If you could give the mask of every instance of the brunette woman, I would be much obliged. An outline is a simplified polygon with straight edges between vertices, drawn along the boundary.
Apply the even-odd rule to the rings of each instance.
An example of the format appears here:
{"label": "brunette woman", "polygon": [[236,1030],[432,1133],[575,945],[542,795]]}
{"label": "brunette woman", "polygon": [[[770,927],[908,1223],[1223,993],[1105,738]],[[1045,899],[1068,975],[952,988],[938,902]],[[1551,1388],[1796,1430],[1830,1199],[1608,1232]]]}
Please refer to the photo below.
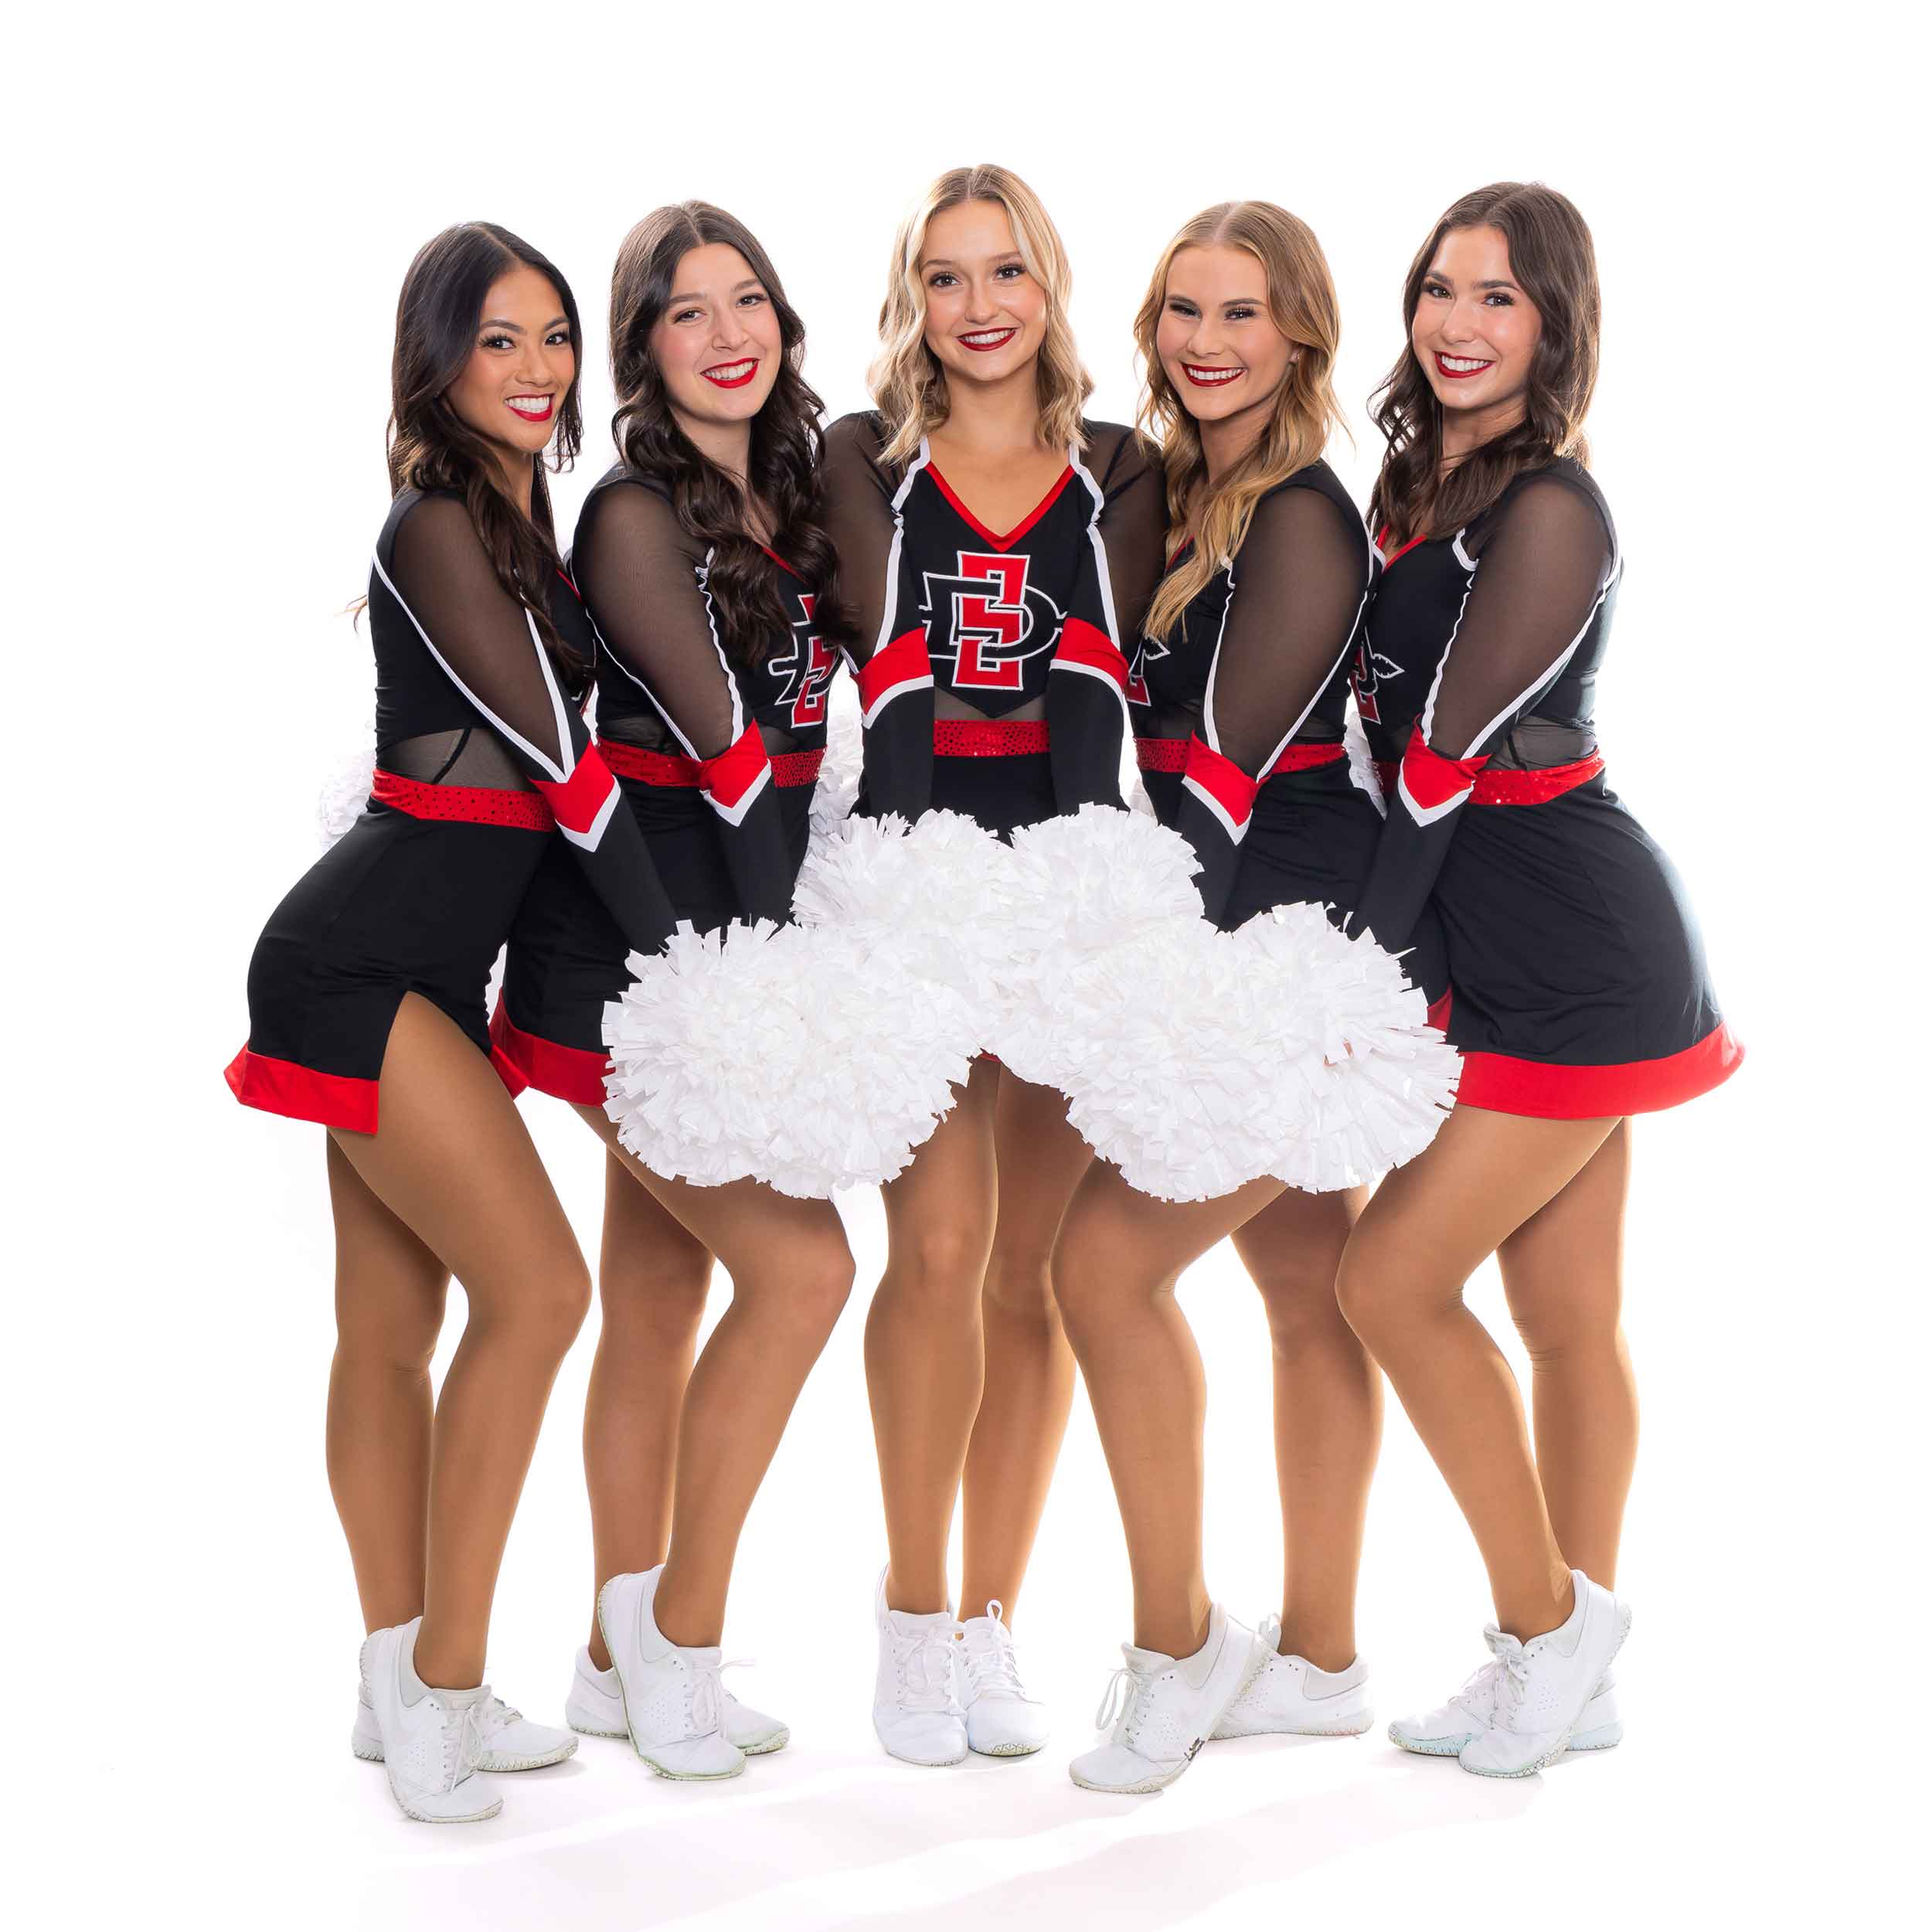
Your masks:
{"label": "brunette woman", "polygon": [[[1081,418],[1090,384],[1066,319],[1070,279],[1060,238],[1034,193],[1002,168],[954,169],[933,183],[896,236],[872,386],[877,411],[841,419],[827,432],[828,505],[845,584],[859,609],[858,673],[866,730],[863,809],[915,818],[930,808],[957,810],[1002,834],[1090,802],[1117,804],[1127,667],[1123,655],[1160,564],[1161,496],[1128,430]],[[981,1060],[952,1111],[885,1196],[890,1253],[866,1327],[867,1367],[890,1552],[876,1605],[880,1644],[874,1724],[888,1752],[916,1764],[954,1764],[972,1748],[1002,1757],[1031,1753],[1045,1740],[1044,1713],[1019,1677],[1009,1625],[1066,1423],[1074,1372],[1049,1282],[1049,1257],[1066,1202],[1090,1160],[1059,1097]],[[957,1645],[946,1567],[950,1523],[964,1478],[965,1641]]]}
{"label": "brunette woman", "polygon": [[[377,770],[368,813],[301,880],[270,918],[249,968],[250,1039],[227,1073],[243,1103],[324,1125],[337,1242],[337,1347],[330,1381],[328,1440],[330,1482],[352,1556],[366,1629],[354,1748],[386,1763],[391,1791],[409,1816],[438,1822],[490,1817],[502,1801],[477,1770],[524,1769],[566,1757],[575,1740],[524,1721],[482,1682],[490,1608],[501,1556],[553,1377],[587,1305],[587,1270],[566,1218],[488,1054],[484,986],[526,889],[547,851],[565,853],[630,944],[654,950],[668,935],[672,915],[638,827],[614,811],[617,784],[586,736],[575,700],[593,648],[590,622],[556,553],[543,457],[566,464],[580,447],[578,311],[563,277],[530,246],[493,224],[467,223],[436,236],[410,265],[398,308],[387,465],[395,498],[376,545],[368,603],[377,676]],[[470,1318],[434,1406],[428,1374],[452,1274],[465,1291]]]}
{"label": "brunette woman", "polygon": [[[1109,1740],[1073,1764],[1075,1781],[1096,1789],[1150,1791],[1173,1780],[1206,1738],[1269,1732],[1359,1733],[1372,1722],[1353,1626],[1355,1576],[1380,1425],[1379,1379],[1335,1304],[1335,1270],[1366,1190],[1305,1195],[1265,1179],[1216,1200],[1175,1204],[1137,1192],[1113,1166],[1096,1162],[1073,1200],[1054,1256],[1054,1284],[1091,1396],[1128,1535],[1135,1616]],[[1366,530],[1321,452],[1340,417],[1331,383],[1340,328],[1334,285],[1318,243],[1304,223],[1273,204],[1246,201],[1208,209],[1175,235],[1156,268],[1136,325],[1148,386],[1143,420],[1161,441],[1172,525],[1171,553],[1133,668],[1138,755],[1151,801],[1194,849],[1206,916],[1230,930],[1271,906],[1312,901],[1338,921],[1359,898],[1382,824],[1374,803],[1353,780],[1343,742],[1349,662],[1374,566]],[[1203,1387],[1199,1358],[1174,1290],[1184,1269],[1228,1234],[1262,1293],[1274,1345],[1276,1445],[1284,1553],[1281,1609],[1261,1646],[1208,1597],[1202,1556]],[[1441,975],[1430,948],[1405,962],[1431,993]]]}
{"label": "brunette woman", "polygon": [[[1730,1077],[1741,1053],[1718,1012],[1696,928],[1673,868],[1606,784],[1593,714],[1622,559],[1606,500],[1589,470],[1583,428],[1597,370],[1599,291],[1590,233],[1570,202],[1543,185],[1499,183],[1458,200],[1414,257],[1403,292],[1408,344],[1382,394],[1377,419],[1389,444],[1371,508],[1387,565],[1372,597],[1356,673],[1359,704],[1392,794],[1387,822],[1355,923],[1399,947],[1431,910],[1442,927],[1452,993],[1448,1037],[1464,1054],[1458,1107],[1427,1152],[1386,1179],[1351,1236],[1338,1284],[1345,1313],[1390,1378],[1475,1533],[1495,1594],[1490,1662],[1447,1706],[1391,1728],[1395,1741],[1489,1776],[1528,1775],[1574,1743],[1612,1743],[1620,1734],[1606,1673],[1631,1616],[1611,1590],[1636,1440],[1636,1398],[1620,1325],[1621,1225],[1634,1114],[1680,1104]],[[1492,1252],[1536,1369],[1534,1453],[1505,1359],[1462,1299],[1468,1277]]]}
{"label": "brunette woman", "polygon": [[[843,634],[832,553],[818,500],[818,400],[801,379],[804,331],[761,246],[739,220],[706,202],[661,207],[625,238],[613,277],[610,329],[621,460],[594,487],[579,519],[572,563],[595,625],[599,749],[621,782],[622,813],[648,845],[679,918],[700,929],[787,916],[825,740],[828,688]],[[621,1147],[604,1109],[603,1010],[628,984],[627,935],[572,869],[553,861],[541,870],[514,930],[493,1039],[518,1078],[573,1104],[605,1145],[606,1202],[600,1289],[603,1321],[583,1427],[599,1594],[588,1648],[580,1651],[566,1715],[580,1731],[631,1736],[639,1756],[666,1777],[720,1778],[787,1741],[785,1726],[723,1694],[717,1679],[726,1595],[739,1534],[800,1389],[849,1291],[852,1264],[832,1204],[791,1199],[750,1180],[709,1189],[654,1175]],[[733,1300],[693,1368],[693,1354],[713,1257],[730,1274]]]}

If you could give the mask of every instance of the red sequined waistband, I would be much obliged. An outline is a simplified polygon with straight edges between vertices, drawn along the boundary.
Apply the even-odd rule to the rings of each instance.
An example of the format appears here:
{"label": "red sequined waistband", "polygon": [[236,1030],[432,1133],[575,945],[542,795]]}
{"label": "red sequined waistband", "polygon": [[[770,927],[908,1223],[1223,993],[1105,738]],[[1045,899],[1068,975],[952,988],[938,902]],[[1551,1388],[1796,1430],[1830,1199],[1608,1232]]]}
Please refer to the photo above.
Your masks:
{"label": "red sequined waistband", "polygon": [[[1485,769],[1477,775],[1469,801],[1478,805],[1505,806],[1532,805],[1546,803],[1595,777],[1605,769],[1605,761],[1600,753],[1570,764],[1539,770]],[[1399,771],[1396,764],[1378,760],[1376,767],[1386,794],[1393,790]]]}
{"label": "red sequined waistband", "polygon": [[466,822],[548,832],[555,829],[555,820],[549,808],[537,794],[502,788],[428,784],[379,769],[376,769],[370,797],[378,803],[422,820]]}
{"label": "red sequined waistband", "polygon": [[[1264,776],[1267,777],[1327,766],[1345,759],[1345,746],[1338,743],[1291,743]],[[1176,774],[1185,771],[1189,740],[1171,738],[1136,738],[1135,743],[1137,762],[1141,770]]]}
{"label": "red sequined waistband", "polygon": [[[608,767],[617,776],[660,787],[699,787],[702,781],[699,761],[681,755],[657,752],[600,738],[597,747]],[[812,785],[817,781],[825,753],[821,750],[769,755],[774,782],[781,787]]]}
{"label": "red sequined waistband", "polygon": [[935,757],[983,757],[1018,756],[1046,753],[1049,750],[1049,727],[1044,720],[936,719],[933,728],[933,748]]}

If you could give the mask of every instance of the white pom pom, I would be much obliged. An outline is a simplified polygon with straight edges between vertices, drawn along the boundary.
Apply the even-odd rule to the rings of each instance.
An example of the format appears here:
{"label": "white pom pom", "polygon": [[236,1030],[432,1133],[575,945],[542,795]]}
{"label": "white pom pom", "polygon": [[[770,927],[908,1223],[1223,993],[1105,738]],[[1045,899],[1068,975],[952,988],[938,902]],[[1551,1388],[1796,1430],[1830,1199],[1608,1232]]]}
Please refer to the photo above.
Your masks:
{"label": "white pom pom", "polygon": [[1425,1023],[1426,1004],[1392,957],[1369,939],[1350,940],[1330,925],[1318,906],[1279,908],[1226,935],[1200,920],[1172,922],[1092,960],[1063,986],[1057,1012],[1036,1038],[1039,1066],[1070,1097],[1070,1120],[1142,1192],[1175,1201],[1217,1197],[1268,1173],[1313,1192],[1363,1183],[1428,1145],[1452,1099],[1459,1058]]}
{"label": "white pom pom", "polygon": [[910,826],[897,815],[849,819],[808,853],[794,892],[794,916],[805,926],[842,932],[856,945],[913,977],[958,993],[976,1013],[990,1015],[999,995],[995,975],[1007,952],[1012,895],[1007,853],[995,836],[958,813],[934,810]]}
{"label": "white pom pom", "polygon": [[1186,841],[1155,820],[1114,808],[1089,804],[1076,812],[1022,828],[1014,833],[1009,859],[1012,894],[1000,981],[1004,997],[990,1045],[1019,1078],[1049,1083],[1053,1055],[1048,1044],[1064,986],[1082,968],[1107,951],[1175,922],[1200,923],[1202,903],[1192,880],[1198,864]]}
{"label": "white pom pom", "polygon": [[1379,774],[1359,719],[1352,706],[1345,720],[1344,740],[1352,783],[1367,795],[1381,815],[1386,818],[1387,808]]}
{"label": "white pom pom", "polygon": [[811,838],[817,843],[825,840],[848,818],[856,798],[862,774],[862,728],[856,710],[833,703],[828,718],[825,752],[811,805]]}
{"label": "white pom pom", "polygon": [[342,760],[325,781],[317,799],[317,822],[321,842],[325,849],[333,846],[366,812],[375,771],[374,727],[372,719],[364,733],[364,742],[353,753]]}
{"label": "white pom pom", "polygon": [[706,1186],[753,1177],[790,1196],[825,1199],[841,1185],[880,1183],[899,1173],[955,1100],[954,1086],[967,1080],[975,1042],[965,1005],[940,989],[906,983],[893,960],[876,958],[845,934],[761,922],[701,935],[682,923],[662,954],[631,957],[631,985],[604,1010],[604,1035],[613,1061],[606,1104],[622,1144],[655,1172]]}

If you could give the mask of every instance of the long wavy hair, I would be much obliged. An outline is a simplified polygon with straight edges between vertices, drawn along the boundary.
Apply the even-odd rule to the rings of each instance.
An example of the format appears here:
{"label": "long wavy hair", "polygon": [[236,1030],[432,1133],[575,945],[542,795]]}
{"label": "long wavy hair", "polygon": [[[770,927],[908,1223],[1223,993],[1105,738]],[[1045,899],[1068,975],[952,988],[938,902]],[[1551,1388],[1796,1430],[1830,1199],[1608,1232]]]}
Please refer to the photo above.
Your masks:
{"label": "long wavy hair", "polygon": [[[1343,421],[1332,381],[1340,331],[1338,298],[1326,258],[1311,230],[1298,218],[1271,202],[1242,200],[1212,206],[1185,223],[1165,247],[1134,322],[1136,345],[1146,373],[1139,425],[1160,447],[1172,525],[1189,529],[1195,543],[1185,560],[1162,578],[1143,627],[1148,635],[1165,641],[1189,604],[1243,542],[1258,502],[1268,490],[1321,457],[1332,431]],[[1252,447],[1211,491],[1198,428],[1161,362],[1156,341],[1171,264],[1185,247],[1235,246],[1253,255],[1263,273],[1269,313],[1277,328],[1301,351],[1285,372],[1266,424]]]}
{"label": "long wavy hair", "polygon": [[447,395],[474,352],[490,287],[519,265],[532,268],[550,281],[566,321],[577,368],[560,404],[546,465],[559,471],[570,466],[581,447],[582,428],[578,379],[582,367],[582,334],[576,301],[566,281],[545,256],[498,224],[471,221],[447,228],[422,247],[410,265],[399,300],[392,367],[392,407],[386,441],[388,476],[393,494],[412,488],[461,494],[504,590],[525,605],[555,657],[573,675],[587,668],[555,631],[546,596],[558,557],[544,456],[532,456],[532,512],[527,516],[501,488],[500,451],[461,420]]}
{"label": "long wavy hair", "polygon": [[[1370,522],[1403,543],[1418,536],[1440,536],[1461,528],[1494,502],[1521,471],[1565,455],[1588,463],[1583,425],[1597,378],[1601,296],[1591,235],[1580,213],[1564,196],[1541,184],[1502,182],[1465,195],[1445,212],[1413,260],[1403,288],[1403,351],[1371,401],[1372,417],[1389,446],[1370,502]],[[1523,417],[1442,473],[1443,413],[1413,348],[1412,328],[1425,277],[1444,236],[1451,230],[1493,227],[1505,236],[1511,272],[1540,315],[1543,331],[1531,359]]]}
{"label": "long wavy hair", "polygon": [[742,256],[770,298],[780,326],[782,353],[774,386],[752,422],[747,483],[770,520],[772,546],[815,592],[814,628],[832,641],[847,641],[852,625],[839,597],[836,553],[824,522],[819,477],[821,400],[801,376],[806,333],[764,250],[743,223],[715,206],[696,199],[658,208],[634,226],[620,248],[611,284],[609,339],[617,406],[611,429],[626,466],[665,482],[680,525],[713,554],[706,581],[725,652],[735,664],[758,665],[789,632],[791,620],[763,546],[747,533],[750,506],[739,482],[698,449],[676,422],[650,339],[675,291],[679,265],[690,251],[708,244],[728,244]]}
{"label": "long wavy hair", "polygon": [[997,203],[1009,219],[1022,262],[1047,297],[1044,338],[1036,359],[1039,437],[1049,447],[1085,448],[1081,410],[1094,383],[1080,359],[1069,320],[1071,274],[1062,240],[1036,194],[1017,175],[998,165],[985,164],[949,170],[934,181],[895,234],[886,292],[879,318],[880,348],[869,371],[869,387],[887,429],[884,459],[894,463],[908,461],[925,436],[947,420],[951,406],[945,372],[925,344],[927,296],[919,266],[929,223],[939,213],[975,200]]}

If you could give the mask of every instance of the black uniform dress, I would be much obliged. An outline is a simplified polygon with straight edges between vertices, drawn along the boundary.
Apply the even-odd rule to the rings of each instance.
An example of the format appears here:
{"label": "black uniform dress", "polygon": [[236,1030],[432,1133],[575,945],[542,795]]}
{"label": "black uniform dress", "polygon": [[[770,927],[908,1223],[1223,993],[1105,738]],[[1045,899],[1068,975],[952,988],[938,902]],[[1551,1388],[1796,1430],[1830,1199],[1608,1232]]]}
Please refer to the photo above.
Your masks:
{"label": "black uniform dress", "polygon": [[[377,767],[368,812],[301,880],[270,917],[248,969],[249,1041],[227,1070],[228,1083],[243,1104],[335,1128],[377,1132],[379,1078],[394,1012],[410,990],[433,1001],[486,1053],[491,1049],[483,1002],[488,974],[539,864],[553,850],[639,948],[660,947],[673,924],[671,909],[637,828],[617,813],[618,791],[526,609],[505,591],[461,498],[410,490],[396,497],[376,546],[367,607],[377,672]],[[572,582],[558,569],[547,604],[559,634],[587,664],[593,641],[589,620]]]}
{"label": "black uniform dress", "polygon": [[[1274,487],[1258,502],[1240,547],[1193,597],[1166,641],[1141,639],[1128,685],[1142,781],[1160,821],[1186,836],[1201,866],[1197,879],[1207,917],[1229,931],[1273,905],[1321,903],[1339,926],[1358,902],[1382,832],[1381,814],[1352,776],[1344,743],[1349,668],[1377,561],[1359,513],[1329,466],[1318,460]],[[1426,912],[1410,937],[1404,966],[1432,1000],[1445,986],[1439,939]],[[1191,553],[1185,545],[1168,566],[1180,568]]]}
{"label": "black uniform dress", "polygon": [[827,430],[825,472],[828,522],[841,557],[842,582],[857,607],[861,650],[853,654],[865,728],[863,781],[857,811],[917,818],[929,808],[955,809],[1001,835],[1093,802],[1118,805],[1128,668],[1121,640],[1133,638],[1161,565],[1165,495],[1131,431],[1117,424],[1085,423],[1085,451],[1068,448],[1066,468],[1040,502],[1010,531],[995,534],[974,518],[935,465],[925,442],[903,469],[884,463],[885,426],[874,414],[842,417]]}
{"label": "black uniform dress", "polygon": [[1389,794],[1388,818],[1355,921],[1389,947],[1400,946],[1430,905],[1440,920],[1453,1000],[1447,1036],[1464,1054],[1460,1105],[1553,1119],[1610,1117],[1670,1107],[1714,1087],[1733,1072],[1743,1054],[1718,1012],[1696,927],[1673,867],[1606,783],[1594,726],[1594,684],[1606,648],[1621,560],[1607,504],[1587,470],[1565,458],[1519,476],[1492,506],[1452,536],[1412,543],[1390,557],[1372,592],[1354,672],[1359,708]]}
{"label": "black uniform dress", "polygon": [[[663,881],[675,918],[708,931],[737,919],[784,920],[809,835],[811,803],[825,749],[828,694],[838,653],[813,630],[814,592],[774,553],[767,552],[793,621],[757,665],[733,663],[721,644],[706,584],[710,552],[682,528],[662,484],[617,465],[595,485],[580,514],[570,562],[595,625],[597,743]],[[540,867],[512,930],[503,991],[491,1029],[498,1057],[521,1083],[583,1105],[602,1105],[607,1067],[602,1012],[629,984],[628,935],[573,869],[550,857]]]}

